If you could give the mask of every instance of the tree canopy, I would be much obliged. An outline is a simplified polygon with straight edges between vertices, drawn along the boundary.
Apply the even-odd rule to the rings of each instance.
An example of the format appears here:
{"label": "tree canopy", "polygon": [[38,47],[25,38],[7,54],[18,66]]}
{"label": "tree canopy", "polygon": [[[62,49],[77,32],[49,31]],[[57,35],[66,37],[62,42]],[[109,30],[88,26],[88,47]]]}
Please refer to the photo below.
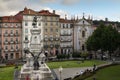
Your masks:
{"label": "tree canopy", "polygon": [[87,47],[88,50],[92,50],[97,51],[97,50],[108,51],[113,51],[117,49],[118,48],[120,48],[120,33],[114,28],[110,25],[108,26],[103,25],[105,24],[101,24],[93,33],[88,39],[86,43]]}

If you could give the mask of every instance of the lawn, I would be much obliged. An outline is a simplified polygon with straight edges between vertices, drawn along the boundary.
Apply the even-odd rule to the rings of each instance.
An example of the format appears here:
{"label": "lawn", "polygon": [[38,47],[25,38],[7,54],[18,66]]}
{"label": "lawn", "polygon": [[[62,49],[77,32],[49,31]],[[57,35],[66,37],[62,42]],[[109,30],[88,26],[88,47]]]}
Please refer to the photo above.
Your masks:
{"label": "lawn", "polygon": [[115,65],[117,66],[113,66],[105,68],[100,70],[93,76],[85,80],[93,80],[93,77],[96,77],[96,80],[120,80],[120,65]]}
{"label": "lawn", "polygon": [[14,67],[7,67],[5,68],[0,68],[0,80],[13,80]]}
{"label": "lawn", "polygon": [[59,68],[61,65],[63,68],[67,68],[80,67],[87,67],[95,65],[93,64],[99,65],[107,62],[96,60],[87,60],[89,61],[84,61],[84,63],[83,63],[80,61],[69,61],[55,62],[50,62],[46,64],[52,69],[55,68]]}
{"label": "lawn", "polygon": [[13,76],[15,68],[16,67],[6,67],[4,68],[0,68],[0,80],[13,80]]}

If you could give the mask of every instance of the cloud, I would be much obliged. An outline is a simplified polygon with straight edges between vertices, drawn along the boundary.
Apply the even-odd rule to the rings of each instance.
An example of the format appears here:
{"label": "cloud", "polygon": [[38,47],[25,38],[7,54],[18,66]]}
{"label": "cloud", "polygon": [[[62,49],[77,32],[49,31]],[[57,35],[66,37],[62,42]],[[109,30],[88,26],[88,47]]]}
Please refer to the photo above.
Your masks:
{"label": "cloud", "polygon": [[24,3],[28,0],[0,0],[0,12],[1,10],[0,16],[13,15],[17,12],[21,10],[21,8],[22,8],[24,7],[20,5],[24,5]]}
{"label": "cloud", "polygon": [[81,0],[62,0],[62,4],[67,5],[72,5],[77,3]]}
{"label": "cloud", "polygon": [[40,0],[41,3],[53,3],[59,1],[57,0]]}
{"label": "cloud", "polygon": [[64,5],[73,5],[79,2],[81,0],[40,0],[40,3],[43,4],[54,3],[58,3]]}
{"label": "cloud", "polygon": [[[61,18],[65,18],[65,15],[67,15],[67,18],[70,19],[71,17],[70,13],[66,12],[68,11],[60,10],[55,10],[56,12],[56,14],[60,15]],[[44,7],[42,8],[41,6],[41,9],[48,10],[51,12],[53,12],[53,9],[48,7]]]}

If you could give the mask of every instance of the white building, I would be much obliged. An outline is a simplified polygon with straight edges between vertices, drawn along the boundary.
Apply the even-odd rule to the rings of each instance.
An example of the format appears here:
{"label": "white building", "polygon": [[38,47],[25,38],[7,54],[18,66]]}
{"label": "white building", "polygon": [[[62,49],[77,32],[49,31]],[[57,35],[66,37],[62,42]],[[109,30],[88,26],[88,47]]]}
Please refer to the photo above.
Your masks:
{"label": "white building", "polygon": [[[23,52],[23,56],[25,56],[24,51],[24,49],[27,49],[25,48],[30,49],[31,33],[31,31],[33,28],[32,24],[33,22],[34,17],[37,16],[37,26],[40,31],[40,35],[39,35],[41,43],[42,41],[43,39],[43,32],[42,28],[43,30],[43,25],[44,25],[42,21],[42,19],[43,17],[36,12],[30,9],[25,8],[24,10],[22,24],[22,40],[23,50],[22,48]],[[43,43],[42,43],[41,44],[41,50],[43,46]]]}
{"label": "white building", "polygon": [[87,51],[85,43],[89,36],[92,35],[93,31],[93,30],[91,22],[85,19],[83,15],[83,18],[81,19],[76,21],[74,25],[74,52],[80,52]]}
{"label": "white building", "polygon": [[71,20],[64,19],[60,19],[60,44],[61,50],[61,54],[69,54],[73,52],[73,25]]}

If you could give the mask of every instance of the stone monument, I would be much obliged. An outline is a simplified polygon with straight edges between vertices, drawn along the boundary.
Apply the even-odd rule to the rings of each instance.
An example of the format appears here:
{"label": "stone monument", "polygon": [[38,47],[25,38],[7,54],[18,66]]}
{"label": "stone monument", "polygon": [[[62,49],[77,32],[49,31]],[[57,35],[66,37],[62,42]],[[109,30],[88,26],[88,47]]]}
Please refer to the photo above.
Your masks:
{"label": "stone monument", "polygon": [[47,65],[46,65],[45,61],[45,57],[44,53],[41,49],[41,45],[40,43],[41,39],[40,38],[40,34],[41,30],[37,27],[37,17],[35,16],[33,20],[33,24],[31,25],[33,25],[33,29],[31,29],[31,36],[32,34],[30,42],[30,47],[29,49],[25,49],[24,51],[26,55],[26,61],[27,59],[26,63],[22,66],[20,73],[20,80],[53,80],[52,77],[51,71]]}

